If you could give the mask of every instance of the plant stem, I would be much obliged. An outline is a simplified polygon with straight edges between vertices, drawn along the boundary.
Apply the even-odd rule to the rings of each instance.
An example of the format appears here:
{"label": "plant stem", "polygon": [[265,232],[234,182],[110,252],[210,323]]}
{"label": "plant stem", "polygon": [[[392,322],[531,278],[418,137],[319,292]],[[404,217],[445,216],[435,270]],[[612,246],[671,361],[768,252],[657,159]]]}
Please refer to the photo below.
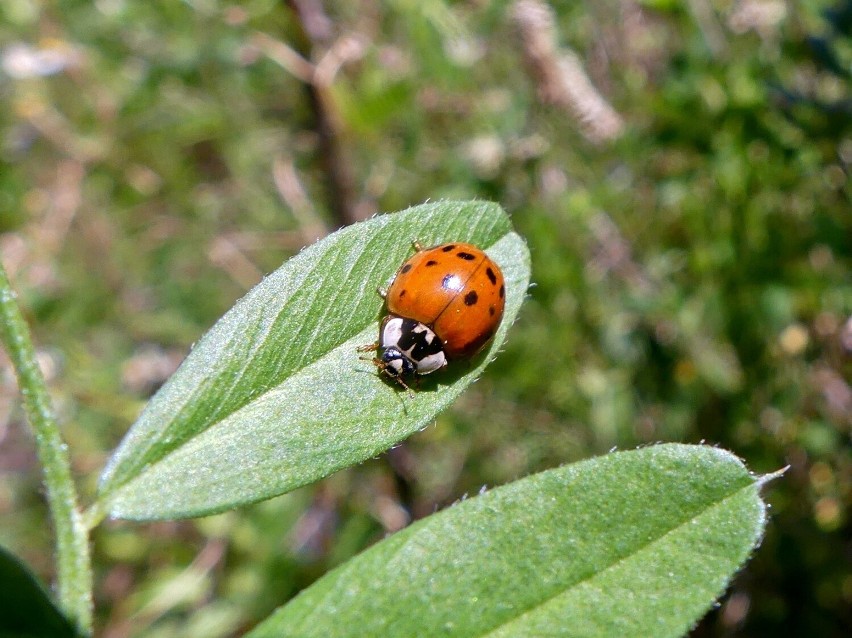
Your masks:
{"label": "plant stem", "polygon": [[0,262],[0,338],[5,346],[16,372],[26,412],[35,437],[37,453],[43,469],[47,498],[56,536],[57,574],[59,601],[63,610],[83,634],[90,635],[92,628],[92,576],[87,529],[77,506],[76,488],[72,479],[69,458],[55,419],[42,373],[38,366],[28,328],[21,314],[4,268]]}

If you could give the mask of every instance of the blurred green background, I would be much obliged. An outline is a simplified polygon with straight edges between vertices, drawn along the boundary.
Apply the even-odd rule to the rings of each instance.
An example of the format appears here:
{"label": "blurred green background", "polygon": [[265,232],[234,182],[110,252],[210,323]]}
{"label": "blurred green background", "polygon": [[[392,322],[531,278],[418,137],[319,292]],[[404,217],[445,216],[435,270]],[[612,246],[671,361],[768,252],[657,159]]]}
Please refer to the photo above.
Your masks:
{"label": "blurred green background", "polygon": [[[86,503],[106,459],[145,403],[203,332],[258,279],[311,241],[353,220],[439,198],[484,198],[503,204],[532,249],[534,287],[504,351],[483,379],[435,424],[384,456],[305,489],[249,508],[201,520],[151,524],[106,523],[93,536],[99,636],[227,636],[241,633],[332,567],[395,529],[482,488],[606,451],[663,441],[706,442],[733,450],[758,474],[791,468],[765,490],[772,514],[763,544],[722,601],[693,632],[694,636],[847,636],[852,629],[852,537],[850,533],[852,320],[850,169],[852,161],[852,2],[749,0],[557,2],[366,0],[216,1],[4,0],[0,8],[0,252],[29,317]],[[4,357],[0,362],[0,543],[24,558],[46,582],[53,576],[51,538],[31,437],[23,421],[13,374]]]}

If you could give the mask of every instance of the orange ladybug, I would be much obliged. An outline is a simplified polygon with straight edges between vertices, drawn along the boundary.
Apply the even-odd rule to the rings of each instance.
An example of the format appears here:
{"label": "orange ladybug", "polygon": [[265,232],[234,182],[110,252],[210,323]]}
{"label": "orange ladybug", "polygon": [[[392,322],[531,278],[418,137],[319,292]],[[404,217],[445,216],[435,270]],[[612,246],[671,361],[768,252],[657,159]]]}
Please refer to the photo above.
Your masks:
{"label": "orange ladybug", "polygon": [[369,348],[380,351],[374,362],[380,370],[407,388],[406,380],[442,369],[450,360],[470,357],[478,353],[493,336],[502,319],[505,303],[505,282],[500,268],[482,250],[471,244],[456,242],[425,249],[415,242],[416,253],[399,268],[385,296],[389,313],[382,322],[378,343]]}

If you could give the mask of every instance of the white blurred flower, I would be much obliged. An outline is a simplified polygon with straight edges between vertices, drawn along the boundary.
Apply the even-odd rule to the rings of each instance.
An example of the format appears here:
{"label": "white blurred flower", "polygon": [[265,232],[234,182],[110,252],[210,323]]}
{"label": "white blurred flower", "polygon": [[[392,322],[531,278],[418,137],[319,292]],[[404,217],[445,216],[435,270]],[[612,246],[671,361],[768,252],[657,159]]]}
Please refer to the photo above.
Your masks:
{"label": "white blurred flower", "polygon": [[15,79],[22,79],[54,75],[78,63],[80,56],[79,51],[61,42],[51,46],[35,47],[26,43],[15,43],[6,47],[0,54],[0,66],[7,75]]}

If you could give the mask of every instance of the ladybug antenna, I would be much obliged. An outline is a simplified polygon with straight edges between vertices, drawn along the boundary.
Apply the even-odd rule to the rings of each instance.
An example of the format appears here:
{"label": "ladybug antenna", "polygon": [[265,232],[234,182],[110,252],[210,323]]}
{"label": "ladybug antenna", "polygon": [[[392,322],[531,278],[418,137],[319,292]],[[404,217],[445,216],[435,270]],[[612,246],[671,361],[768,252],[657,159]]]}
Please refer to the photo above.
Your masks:
{"label": "ladybug antenna", "polygon": [[394,374],[388,371],[389,366],[386,362],[378,358],[364,357],[359,357],[360,360],[371,362],[378,368],[381,374],[394,380],[405,389],[410,398],[414,398],[414,393],[410,386],[398,375]]}

